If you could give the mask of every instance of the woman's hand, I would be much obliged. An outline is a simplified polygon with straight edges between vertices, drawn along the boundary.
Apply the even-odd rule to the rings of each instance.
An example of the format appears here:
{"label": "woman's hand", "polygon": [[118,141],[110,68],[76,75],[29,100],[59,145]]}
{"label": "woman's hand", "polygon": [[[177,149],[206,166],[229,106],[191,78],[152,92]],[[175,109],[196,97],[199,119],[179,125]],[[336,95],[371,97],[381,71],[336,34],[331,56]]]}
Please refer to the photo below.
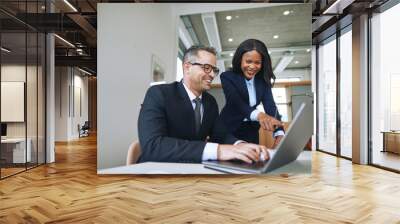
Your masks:
{"label": "woman's hand", "polygon": [[260,124],[260,126],[265,130],[274,132],[273,131],[277,128],[275,127],[283,126],[281,122],[273,117],[266,114],[267,113],[261,112],[260,111],[257,118]]}

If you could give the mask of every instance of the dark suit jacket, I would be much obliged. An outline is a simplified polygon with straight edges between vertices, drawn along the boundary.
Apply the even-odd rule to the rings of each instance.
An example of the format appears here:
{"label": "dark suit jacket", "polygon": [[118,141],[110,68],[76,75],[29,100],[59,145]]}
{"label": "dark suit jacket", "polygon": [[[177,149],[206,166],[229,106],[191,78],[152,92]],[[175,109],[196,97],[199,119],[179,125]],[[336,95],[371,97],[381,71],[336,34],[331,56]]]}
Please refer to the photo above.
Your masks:
{"label": "dark suit jacket", "polygon": [[[244,76],[231,71],[221,73],[221,81],[226,101],[226,105],[221,112],[221,117],[225,124],[227,129],[232,133],[236,131],[239,127],[243,120],[246,118],[250,121],[250,114],[256,107],[262,101],[264,109],[267,114],[271,116],[275,116],[275,112],[277,120],[281,120],[281,116],[277,110],[277,107],[274,101],[271,88],[268,86],[262,76],[256,74],[254,82],[256,93],[256,105],[251,107],[249,104],[249,96]],[[282,128],[278,128],[274,131],[283,130]]]}
{"label": "dark suit jacket", "polygon": [[173,83],[153,86],[149,88],[147,92],[139,114],[138,125],[139,141],[142,149],[142,153],[139,162],[151,161],[164,162],[201,162],[203,151],[206,144],[205,139],[209,136],[209,142],[229,144],[233,144],[237,139],[228,133],[219,118],[218,107],[214,98],[205,91],[202,95],[203,115],[201,128],[197,136],[195,132],[195,125],[194,110],[188,95],[181,82],[175,82]]}

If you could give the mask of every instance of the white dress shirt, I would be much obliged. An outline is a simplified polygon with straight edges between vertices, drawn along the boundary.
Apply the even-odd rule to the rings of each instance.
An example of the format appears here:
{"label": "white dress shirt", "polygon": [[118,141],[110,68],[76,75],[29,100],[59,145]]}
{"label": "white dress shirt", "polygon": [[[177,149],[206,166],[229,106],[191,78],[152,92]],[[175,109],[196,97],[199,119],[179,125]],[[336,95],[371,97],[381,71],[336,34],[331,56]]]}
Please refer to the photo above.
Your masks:
{"label": "white dress shirt", "polygon": [[[202,158],[202,160],[216,160],[217,158],[217,150],[219,145],[216,143],[207,142],[203,151]],[[196,99],[197,98],[195,94],[182,82],[185,89],[189,97],[190,101],[192,103],[193,111],[195,108],[195,104],[194,99]],[[202,122],[204,112],[204,108],[202,104],[201,105],[200,112],[201,116],[201,120]],[[202,98],[202,94],[198,97],[201,99]]]}

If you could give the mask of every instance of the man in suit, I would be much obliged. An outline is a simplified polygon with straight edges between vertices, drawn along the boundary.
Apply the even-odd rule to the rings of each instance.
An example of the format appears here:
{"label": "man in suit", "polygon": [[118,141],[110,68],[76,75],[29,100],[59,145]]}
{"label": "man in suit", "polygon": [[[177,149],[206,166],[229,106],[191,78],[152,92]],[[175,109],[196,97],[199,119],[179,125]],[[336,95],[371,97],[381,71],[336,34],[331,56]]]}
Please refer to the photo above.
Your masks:
{"label": "man in suit", "polygon": [[216,66],[216,53],[214,48],[193,46],[185,52],[183,60],[183,81],[153,86],[148,89],[140,111],[138,123],[139,141],[142,148],[142,152],[139,162],[153,161],[160,162],[182,162],[199,163],[204,160],[225,160],[238,159],[249,163],[260,160],[262,155],[268,160],[268,153],[266,147],[241,141],[228,133],[219,118],[217,101],[205,91],[210,89],[212,80],[220,72]]}

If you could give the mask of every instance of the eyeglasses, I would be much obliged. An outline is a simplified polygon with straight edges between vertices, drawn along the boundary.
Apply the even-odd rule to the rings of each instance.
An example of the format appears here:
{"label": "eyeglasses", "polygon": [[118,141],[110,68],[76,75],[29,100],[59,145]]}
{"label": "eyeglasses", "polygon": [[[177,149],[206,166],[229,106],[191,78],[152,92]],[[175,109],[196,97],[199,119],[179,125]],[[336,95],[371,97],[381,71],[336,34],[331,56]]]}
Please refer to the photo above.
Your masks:
{"label": "eyeglasses", "polygon": [[201,67],[205,73],[209,74],[212,70],[216,76],[217,75],[219,74],[219,68],[216,67],[212,65],[208,64],[204,64],[193,62],[195,63],[187,62],[190,63],[192,65],[196,65],[201,66]]}

